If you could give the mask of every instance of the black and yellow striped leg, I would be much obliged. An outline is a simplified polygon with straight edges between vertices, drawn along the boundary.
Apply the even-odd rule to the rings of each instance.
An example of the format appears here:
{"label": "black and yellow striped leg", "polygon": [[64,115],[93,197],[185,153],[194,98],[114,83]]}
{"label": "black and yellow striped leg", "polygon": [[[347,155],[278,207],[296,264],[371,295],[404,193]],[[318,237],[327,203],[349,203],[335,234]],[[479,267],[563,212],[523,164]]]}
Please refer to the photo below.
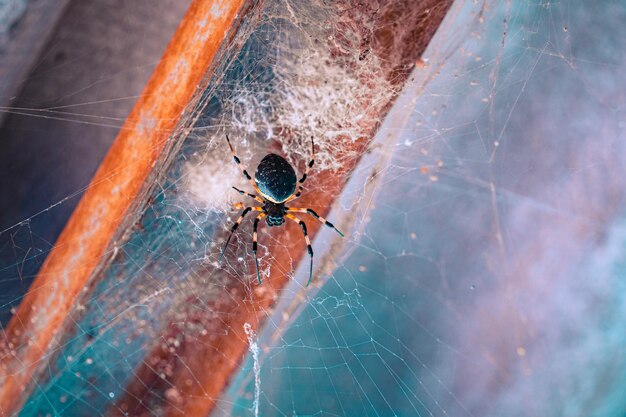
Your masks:
{"label": "black and yellow striped leg", "polygon": [[312,149],[312,158],[306,167],[304,173],[298,182],[298,187],[295,193],[288,198],[286,202],[292,201],[300,196],[303,189],[303,183],[306,181],[310,168],[312,168],[315,162],[315,153],[314,142],[313,137],[311,137]]}
{"label": "black and yellow striped leg", "polygon": [[305,239],[308,253],[310,257],[310,271],[309,278],[307,282],[307,288],[312,280],[313,256],[313,252],[310,240],[308,236],[306,225],[303,221],[290,214],[286,214],[285,217],[297,223],[301,226]]}
{"label": "black and yellow striped leg", "polygon": [[256,270],[257,274],[257,279],[260,286],[262,284],[260,276],[258,259],[257,254],[257,237],[258,239],[257,231],[258,225],[260,220],[264,218],[266,215],[266,213],[262,213],[257,216],[257,217],[254,222],[253,231],[253,247],[252,249],[254,254]]}
{"label": "black and yellow striped leg", "polygon": [[344,234],[340,231],[330,222],[329,222],[324,218],[318,215],[314,210],[307,208],[292,208],[286,207],[287,212],[291,212],[306,213],[311,215],[317,219],[318,221],[327,226],[334,229],[340,236],[344,237]]}
{"label": "black and yellow striped leg", "polygon": [[252,178],[247,171],[242,165],[240,160],[237,156],[233,147],[229,139],[227,134],[226,136],[227,142],[231,151],[233,158],[236,163],[240,168],[241,169],[243,174],[253,187],[259,194],[262,194],[258,187]]}
{"label": "black and yellow striped leg", "polygon": [[236,190],[238,192],[243,195],[245,195],[254,199],[258,202],[264,204],[266,203],[259,197],[255,195],[244,191],[237,188],[233,186],[232,188]]}
{"label": "black and yellow striped leg", "polygon": [[230,232],[229,236],[223,248],[220,256],[219,261],[220,262],[224,255],[226,249],[231,239],[233,234],[237,229],[243,220],[246,215],[251,211],[261,211],[264,209],[261,207],[246,207],[240,216],[237,220],[233,225]]}

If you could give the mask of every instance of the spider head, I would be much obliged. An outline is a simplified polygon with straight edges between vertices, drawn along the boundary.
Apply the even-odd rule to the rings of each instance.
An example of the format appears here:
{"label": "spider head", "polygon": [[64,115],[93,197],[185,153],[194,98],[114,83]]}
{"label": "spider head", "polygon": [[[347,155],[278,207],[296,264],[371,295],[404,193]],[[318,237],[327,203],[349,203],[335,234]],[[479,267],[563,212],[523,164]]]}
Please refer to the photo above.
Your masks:
{"label": "spider head", "polygon": [[266,222],[269,227],[284,225],[285,219],[284,217],[285,213],[284,204],[279,204],[268,202],[264,208],[267,214]]}
{"label": "spider head", "polygon": [[268,226],[272,227],[273,226],[278,226],[283,225],[285,221],[284,217],[280,216],[274,216],[268,215],[267,218],[266,222]]}

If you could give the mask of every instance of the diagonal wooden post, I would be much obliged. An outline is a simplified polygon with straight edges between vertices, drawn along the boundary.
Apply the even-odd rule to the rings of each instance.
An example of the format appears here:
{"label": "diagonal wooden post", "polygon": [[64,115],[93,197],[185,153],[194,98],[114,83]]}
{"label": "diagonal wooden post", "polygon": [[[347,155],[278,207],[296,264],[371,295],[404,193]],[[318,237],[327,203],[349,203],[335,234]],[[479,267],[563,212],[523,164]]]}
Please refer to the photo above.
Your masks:
{"label": "diagonal wooden post", "polygon": [[106,254],[107,249],[119,230],[155,166],[163,160],[162,155],[174,144],[173,134],[180,121],[183,110],[199,99],[203,85],[211,70],[213,62],[243,7],[245,0],[194,0],[151,78],[91,183],[5,331],[0,342],[0,416],[14,416],[24,402],[33,378],[45,364],[47,354],[55,348],[55,338],[80,292],[85,287]]}
{"label": "diagonal wooden post", "polygon": [[[170,417],[207,416],[215,407],[248,349],[248,338],[245,329],[259,329],[289,280],[293,266],[297,265],[305,254],[301,232],[297,225],[288,225],[281,233],[281,244],[267,243],[267,250],[272,253],[271,266],[272,276],[251,291],[247,282],[222,270],[206,271],[206,266],[190,275],[205,275],[219,283],[222,288],[217,297],[192,294],[174,307],[180,319],[171,321],[125,388],[125,394],[108,412],[108,416],[138,415],[161,415]],[[369,44],[362,45],[363,53],[377,53],[383,63],[379,71],[398,91],[406,81],[417,60],[429,43],[451,4],[452,0],[389,0],[378,2],[342,0],[332,4],[347,12],[342,23],[372,31],[362,38],[369,39]],[[359,157],[348,160],[339,170],[316,172],[307,183],[308,193],[298,200],[298,206],[320,208],[319,215],[325,215],[340,192],[346,180],[358,162]],[[364,136],[353,142],[348,140],[334,151],[360,155],[364,153],[393,102],[393,97],[374,111],[368,111],[362,121]],[[368,106],[368,80],[363,80],[363,95],[358,103],[365,110]],[[309,235],[314,236],[320,227],[318,223],[309,221]],[[334,51],[334,56],[341,58],[341,50]],[[161,342],[176,339],[176,345]],[[369,18],[369,30],[363,20]]]}

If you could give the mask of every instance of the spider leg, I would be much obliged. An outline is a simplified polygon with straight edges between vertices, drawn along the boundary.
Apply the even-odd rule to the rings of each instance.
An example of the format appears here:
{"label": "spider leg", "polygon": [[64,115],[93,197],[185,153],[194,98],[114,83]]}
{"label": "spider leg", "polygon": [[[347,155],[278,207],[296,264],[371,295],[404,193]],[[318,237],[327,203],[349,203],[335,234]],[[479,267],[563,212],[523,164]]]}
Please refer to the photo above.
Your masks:
{"label": "spider leg", "polygon": [[307,208],[290,208],[286,207],[287,212],[291,212],[306,213],[311,215],[316,218],[319,222],[335,230],[340,236],[344,237],[344,234],[340,231],[330,222],[329,222],[324,218],[318,215],[314,210]]}
{"label": "spider leg", "polygon": [[260,286],[262,284],[259,271],[259,266],[257,254],[257,230],[259,222],[262,219],[267,215],[265,212],[259,214],[256,218],[254,222],[253,231],[253,250],[257,275],[257,279]]}
{"label": "spider leg", "polygon": [[240,160],[237,156],[233,147],[229,140],[228,135],[226,135],[226,139],[230,149],[233,156],[233,158],[236,163],[241,169],[243,174],[253,187],[259,194],[263,194],[262,193],[254,181],[245,168],[241,165],[241,161]]}
{"label": "spider leg", "polygon": [[288,202],[299,197],[303,189],[303,184],[307,178],[308,173],[310,168],[313,167],[315,160],[315,152],[313,136],[311,136],[312,150],[312,160],[308,163],[302,176],[298,182],[298,187],[295,193],[290,196],[285,202]]}
{"label": "spider leg", "polygon": [[220,263],[224,255],[226,249],[231,239],[233,234],[237,229],[243,220],[246,215],[251,211],[263,211],[263,207],[246,207],[240,216],[231,228],[229,236],[222,250],[219,260]]}
{"label": "spider leg", "polygon": [[243,195],[245,195],[254,199],[260,203],[265,204],[265,202],[259,197],[255,195],[244,191],[237,188],[233,186],[232,188],[234,189],[238,192]]}
{"label": "spider leg", "polygon": [[313,256],[313,252],[310,240],[308,236],[307,231],[306,225],[304,222],[293,215],[288,213],[284,216],[297,223],[301,226],[305,239],[307,246],[307,250],[310,257],[310,271],[309,278],[307,282],[307,288],[312,280]]}

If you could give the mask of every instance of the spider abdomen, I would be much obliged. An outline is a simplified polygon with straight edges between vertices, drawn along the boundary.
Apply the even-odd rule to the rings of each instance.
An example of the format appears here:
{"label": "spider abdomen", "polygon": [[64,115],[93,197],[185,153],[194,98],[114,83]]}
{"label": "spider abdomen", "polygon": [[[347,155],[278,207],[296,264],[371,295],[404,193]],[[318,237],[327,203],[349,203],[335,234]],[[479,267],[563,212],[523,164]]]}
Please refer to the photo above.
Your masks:
{"label": "spider abdomen", "polygon": [[268,154],[262,160],[258,166],[255,175],[255,181],[262,194],[273,202],[279,203],[283,202],[293,194],[295,190],[297,181],[296,174],[293,168],[286,159],[276,154]]}

